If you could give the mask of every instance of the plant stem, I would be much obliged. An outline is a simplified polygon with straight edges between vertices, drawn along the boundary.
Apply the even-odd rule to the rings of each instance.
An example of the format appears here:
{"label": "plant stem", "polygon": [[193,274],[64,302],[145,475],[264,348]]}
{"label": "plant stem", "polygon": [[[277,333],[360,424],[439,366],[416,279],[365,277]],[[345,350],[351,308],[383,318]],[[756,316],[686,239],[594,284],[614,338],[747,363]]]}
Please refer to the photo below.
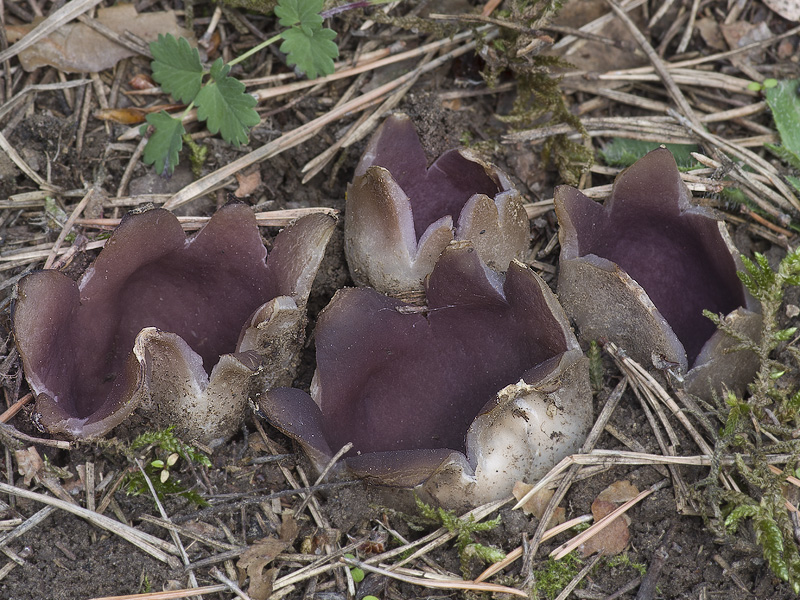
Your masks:
{"label": "plant stem", "polygon": [[262,42],[248,51],[229,62],[228,65],[231,67],[248,58],[262,49],[276,42],[282,38],[281,34],[278,34]]}

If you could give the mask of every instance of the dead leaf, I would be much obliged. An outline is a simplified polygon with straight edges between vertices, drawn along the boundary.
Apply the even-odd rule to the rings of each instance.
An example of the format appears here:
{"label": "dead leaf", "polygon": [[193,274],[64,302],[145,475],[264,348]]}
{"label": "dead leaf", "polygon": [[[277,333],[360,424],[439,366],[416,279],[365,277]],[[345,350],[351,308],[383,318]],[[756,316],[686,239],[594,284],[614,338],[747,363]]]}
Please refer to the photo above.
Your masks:
{"label": "dead leaf", "polygon": [[[99,72],[113,67],[122,59],[136,55],[133,51],[111,40],[83,23],[68,23],[18,54],[20,62],[26,71],[32,71],[41,66],[52,66],[64,72]],[[193,40],[191,32],[178,26],[175,11],[164,11],[138,14],[133,4],[119,4],[111,7],[99,9],[96,20],[121,35],[127,30],[148,42],[156,40],[159,33],[164,34],[170,33],[176,37],[182,36]],[[30,24],[6,27],[9,42],[20,39],[40,23],[40,19]]]}
{"label": "dead leaf", "polygon": [[[622,515],[613,521],[601,531],[581,545],[580,548],[583,558],[598,553],[607,556],[613,556],[624,551],[628,544],[630,537],[629,524],[631,519],[626,515]],[[595,523],[612,512],[621,505],[638,495],[638,489],[627,481],[616,481],[600,493],[591,506],[592,513]]]}
{"label": "dead leaf", "polygon": [[[720,29],[729,47],[733,49],[769,39],[773,37],[773,35],[766,23],[762,21],[756,25],[741,21],[739,21],[729,24],[721,24]],[[765,48],[757,48],[731,57],[731,62],[738,65],[743,63],[747,63],[751,65],[757,65],[763,62],[765,54]]]}
{"label": "dead leaf", "polygon": [[729,49],[720,30],[718,20],[710,18],[699,18],[695,23],[695,27],[699,32],[706,45],[715,50],[722,51]]}
{"label": "dead leaf", "polygon": [[251,195],[258,188],[261,183],[261,178],[260,169],[257,168],[248,174],[245,174],[240,172],[234,173],[239,185],[234,194],[237,198],[242,198]]}
{"label": "dead leaf", "polygon": [[138,73],[129,80],[128,85],[132,88],[138,90],[143,90],[152,89],[158,87],[154,80],[149,75],[142,73]]}
{"label": "dead leaf", "polygon": [[32,480],[40,474],[44,464],[36,448],[32,445],[30,448],[15,451],[15,457],[17,462],[19,474],[24,477],[24,485],[29,486]]}
{"label": "dead leaf", "polygon": [[775,12],[788,21],[800,21],[800,0],[764,0],[764,4],[773,11]]}
{"label": "dead leaf", "polygon": [[634,498],[639,494],[639,490],[632,484],[624,479],[613,483],[606,488],[598,495],[597,499],[604,501],[616,503],[620,505]]}
{"label": "dead leaf", "polygon": [[[536,518],[540,520],[555,491],[553,490],[543,489],[532,496],[521,508],[527,514],[533,514]],[[526,495],[534,486],[520,481],[515,483],[512,493],[518,501]],[[557,507],[548,524],[548,528],[554,527],[564,522],[565,518],[565,509],[562,507]]]}
{"label": "dead leaf", "polygon": [[203,521],[192,521],[184,524],[185,528],[194,532],[212,539],[225,539],[225,534],[221,529]]}
{"label": "dead leaf", "polygon": [[280,540],[290,545],[293,544],[299,533],[299,526],[295,518],[290,513],[284,513],[282,516],[282,522],[279,531]]}
{"label": "dead leaf", "polygon": [[147,115],[154,112],[167,111],[174,111],[185,107],[185,105],[179,104],[167,104],[143,108],[134,107],[101,109],[95,111],[94,117],[99,120],[107,120],[126,125],[133,125],[143,123],[146,119]]}
{"label": "dead leaf", "polygon": [[272,583],[276,569],[266,569],[267,565],[271,562],[291,544],[287,542],[273,537],[267,537],[255,543],[241,555],[237,563],[237,568],[246,572],[250,580],[248,595],[254,600],[265,600],[272,594]]}

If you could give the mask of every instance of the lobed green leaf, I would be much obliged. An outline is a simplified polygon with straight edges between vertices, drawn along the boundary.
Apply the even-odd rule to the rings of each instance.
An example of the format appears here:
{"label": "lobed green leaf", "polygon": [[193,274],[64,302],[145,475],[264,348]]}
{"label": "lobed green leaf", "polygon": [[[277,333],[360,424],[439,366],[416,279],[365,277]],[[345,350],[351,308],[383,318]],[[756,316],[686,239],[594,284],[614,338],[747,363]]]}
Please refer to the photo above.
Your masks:
{"label": "lobed green leaf", "polygon": [[181,120],[172,117],[164,111],[147,115],[147,121],[155,130],[148,140],[143,153],[143,161],[146,165],[154,164],[157,172],[162,175],[171,175],[179,161],[179,153],[182,148],[182,137],[185,132]]}
{"label": "lobed green leaf", "polygon": [[289,28],[299,26],[309,30],[321,27],[323,19],[320,14],[323,9],[324,4],[324,0],[280,0],[274,10],[275,15],[279,17],[279,22],[281,26]]}
{"label": "lobed green leaf", "polygon": [[247,142],[249,128],[258,124],[260,119],[257,112],[253,108],[257,103],[254,97],[245,93],[245,86],[240,81],[228,76],[231,67],[223,63],[223,59],[219,58],[212,65],[210,74],[212,81],[201,89],[195,100],[198,107],[198,119],[207,121],[207,127],[212,134],[221,133],[224,140],[237,146]]}
{"label": "lobed green leaf", "polygon": [[332,41],[337,35],[333,30],[326,28],[318,28],[309,30],[298,27],[293,27],[281,33],[284,40],[279,50],[287,55],[287,62],[290,66],[294,66],[307,75],[309,79],[314,79],[321,75],[328,75],[333,73],[335,68],[333,60],[339,53],[337,45]]}
{"label": "lobed green leaf", "polygon": [[177,39],[170,34],[164,35],[159,34],[158,40],[150,43],[150,49],[154,59],[151,64],[153,77],[155,81],[159,83],[162,89],[180,101],[188,104],[193,101],[200,91],[203,75],[203,70],[197,49],[190,46],[187,40],[181,37]]}

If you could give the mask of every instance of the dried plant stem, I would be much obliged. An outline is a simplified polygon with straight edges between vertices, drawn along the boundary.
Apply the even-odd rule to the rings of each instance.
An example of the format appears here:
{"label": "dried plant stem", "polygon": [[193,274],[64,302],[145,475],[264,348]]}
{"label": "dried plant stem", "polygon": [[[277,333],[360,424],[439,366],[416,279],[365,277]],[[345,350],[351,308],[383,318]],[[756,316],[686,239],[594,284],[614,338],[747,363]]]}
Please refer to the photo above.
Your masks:
{"label": "dried plant stem", "polygon": [[[313,485],[317,486],[321,484],[327,475],[337,462],[348,452],[352,449],[353,445],[352,443],[348,442],[334,455],[322,471],[316,480]],[[313,492],[306,495],[299,506],[294,512],[295,516],[301,514],[313,497]]]}
{"label": "dried plant stem", "polygon": [[215,568],[210,571],[212,575],[226,586],[229,591],[233,592],[236,596],[242,600],[252,600],[250,596],[240,589],[238,585],[226,576],[218,569]]}
{"label": "dried plant stem", "polygon": [[29,443],[37,444],[60,449],[67,450],[71,449],[71,443],[66,441],[41,438],[37,438],[21,432],[14,427],[5,423],[0,423],[0,439],[6,438],[6,441],[13,439],[20,440]]}
{"label": "dried plant stem", "polygon": [[29,393],[23,396],[13,404],[5,411],[0,415],[0,423],[6,423],[18,413],[22,408],[24,406],[33,399],[33,394],[29,392]]}
{"label": "dried plant stem", "polygon": [[501,585],[468,581],[453,580],[449,579],[445,580],[432,578],[415,577],[401,574],[394,571],[374,566],[368,563],[345,557],[342,557],[342,561],[352,566],[360,568],[366,571],[371,572],[412,584],[435,589],[456,589],[480,592],[503,593],[518,596],[527,597],[526,593],[520,590]]}
{"label": "dried plant stem", "polygon": [[228,591],[229,587],[226,585],[214,585],[191,589],[177,590],[115,596],[107,596],[93,598],[89,600],[177,600],[193,596],[210,594]]}
{"label": "dried plant stem", "polygon": [[173,568],[179,568],[180,562],[173,555],[178,554],[178,549],[173,545],[149,534],[140,531],[97,513],[54,497],[42,494],[0,482],[0,492],[32,500],[58,508],[85,519],[91,523],[118,535],[160,561],[167,563]]}
{"label": "dried plant stem", "polygon": [[[289,209],[261,212],[255,213],[257,225],[267,227],[284,227],[304,216],[317,213],[328,214],[337,218],[339,212],[333,208],[321,207]],[[97,218],[91,219],[76,219],[76,224],[91,227],[96,227],[106,229],[112,229],[118,226],[122,219],[117,218]],[[178,219],[183,229],[189,231],[199,229],[209,222],[211,217],[195,216],[179,216]]]}
{"label": "dried plant stem", "polygon": [[52,33],[62,26],[90,9],[100,3],[101,0],[72,0],[51,14],[31,31],[27,34],[19,41],[0,53],[0,63],[16,55],[23,50],[34,45],[41,39]]}
{"label": "dried plant stem", "polygon": [[[151,480],[146,473],[142,464],[141,460],[137,458],[136,465],[140,472],[152,496],[161,516],[166,522],[171,522],[160,500]],[[179,552],[179,556],[183,562],[184,566],[188,566],[190,562],[187,554],[179,535],[177,531],[173,529],[168,529],[169,533],[175,545]],[[189,570],[189,584],[194,588],[199,587],[195,574],[192,570]]]}
{"label": "dried plant stem", "polygon": [[591,559],[567,585],[556,598],[555,600],[566,600],[572,593],[577,586],[592,570],[603,557],[603,554],[598,554]]}
{"label": "dried plant stem", "polygon": [[[485,580],[502,570],[516,560],[523,556],[524,550],[524,546],[520,546],[507,554],[503,560],[491,565],[473,581],[480,582]],[[592,521],[593,519],[592,515],[581,515],[558,525],[546,531],[542,537],[542,542],[552,538],[561,533],[578,525]]]}
{"label": "dried plant stem", "polygon": [[99,194],[93,186],[73,210],[67,220],[64,224],[53,246],[48,255],[44,265],[44,269],[49,269],[55,260],[62,243],[89,202]]}
{"label": "dried plant stem", "polygon": [[620,7],[614,0],[605,0],[626,27],[647,56],[668,92],[684,116],[700,128],[700,121],[673,78],[669,70],[665,67],[664,63],[630,17]]}

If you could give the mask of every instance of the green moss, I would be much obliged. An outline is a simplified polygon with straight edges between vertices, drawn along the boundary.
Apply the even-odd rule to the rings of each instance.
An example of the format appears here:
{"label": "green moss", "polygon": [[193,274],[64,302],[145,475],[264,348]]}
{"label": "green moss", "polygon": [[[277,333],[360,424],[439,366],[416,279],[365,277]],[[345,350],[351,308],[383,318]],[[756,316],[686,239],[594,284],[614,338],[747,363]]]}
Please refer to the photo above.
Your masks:
{"label": "green moss", "polygon": [[578,574],[582,566],[582,562],[574,551],[559,560],[548,558],[545,566],[533,572],[534,586],[532,592],[532,597],[538,600],[554,600],[561,592]]}
{"label": "green moss", "polygon": [[[800,360],[800,350],[795,346],[797,327],[781,328],[778,320],[787,287],[800,285],[800,249],[788,253],[774,271],[763,255],[756,253],[752,259],[742,257],[745,269],[739,276],[750,292],[761,302],[763,322],[760,339],[750,339],[732,330],[720,315],[704,313],[738,342],[737,348],[750,350],[759,357],[759,370],[745,398],[730,391],[707,406],[721,423],[714,442],[713,462],[708,477],[696,485],[694,498],[707,506],[707,525],[719,537],[736,537],[739,542],[748,543],[752,536],[775,575],[788,582],[796,593],[800,593],[800,549],[795,538],[792,520],[787,510],[784,489],[786,477],[794,473],[800,456],[800,441],[793,435],[799,424],[800,389],[785,376],[788,372],[796,373]],[[784,470],[772,471],[767,457],[774,454],[790,454]],[[726,477],[736,479],[741,491],[720,485],[723,470]],[[733,468],[722,467],[722,456],[733,456]],[[743,528],[746,523],[751,527],[751,535]]]}
{"label": "green moss", "polygon": [[484,563],[494,563],[503,560],[506,555],[499,549],[478,543],[473,540],[473,534],[490,530],[498,526],[501,520],[500,516],[485,522],[479,522],[471,515],[467,518],[459,518],[455,512],[433,507],[425,503],[417,497],[415,498],[417,506],[422,516],[426,519],[441,525],[451,532],[456,534],[456,544],[461,562],[461,569],[465,578],[469,578],[469,563],[473,557]]}

